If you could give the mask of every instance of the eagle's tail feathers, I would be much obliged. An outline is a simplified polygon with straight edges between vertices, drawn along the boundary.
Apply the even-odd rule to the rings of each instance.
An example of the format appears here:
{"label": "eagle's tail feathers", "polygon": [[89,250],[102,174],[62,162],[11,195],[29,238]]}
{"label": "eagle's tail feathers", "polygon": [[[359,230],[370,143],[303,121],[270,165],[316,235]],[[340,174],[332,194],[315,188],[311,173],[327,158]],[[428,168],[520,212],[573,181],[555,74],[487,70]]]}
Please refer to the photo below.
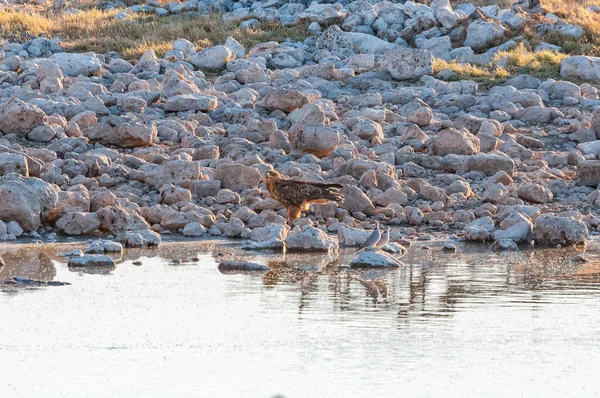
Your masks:
{"label": "eagle's tail feathers", "polygon": [[325,187],[322,191],[323,195],[323,198],[328,200],[335,201],[343,200],[344,198],[344,194],[340,191],[340,187],[338,186],[328,186],[330,187]]}

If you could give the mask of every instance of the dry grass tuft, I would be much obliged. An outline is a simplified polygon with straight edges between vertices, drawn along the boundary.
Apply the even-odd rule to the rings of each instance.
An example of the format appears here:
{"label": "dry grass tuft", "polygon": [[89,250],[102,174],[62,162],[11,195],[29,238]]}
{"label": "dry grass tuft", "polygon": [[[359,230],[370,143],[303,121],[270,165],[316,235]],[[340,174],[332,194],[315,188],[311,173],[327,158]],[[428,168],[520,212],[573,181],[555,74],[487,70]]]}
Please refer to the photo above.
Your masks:
{"label": "dry grass tuft", "polygon": [[451,70],[457,74],[459,78],[475,78],[498,79],[506,78],[510,75],[506,69],[499,67],[492,67],[488,68],[486,67],[473,65],[466,63],[461,63],[456,60],[448,61],[434,57],[433,65],[432,63],[434,73],[436,74],[445,69]]}
{"label": "dry grass tuft", "polygon": [[502,51],[497,53],[493,61],[497,62],[504,57],[507,61],[507,68],[510,73],[527,73],[541,78],[556,77],[560,75],[560,64],[564,58],[569,56],[562,53],[557,53],[550,51],[533,52],[528,50],[522,42],[520,45],[515,48],[508,51]]}
{"label": "dry grass tuft", "polygon": [[223,24],[219,15],[212,15],[204,17],[180,16],[159,17],[155,15],[140,15],[134,20],[115,20],[114,16],[118,11],[114,10],[105,12],[95,9],[89,9],[78,14],[70,15],[47,13],[36,13],[28,14],[23,12],[9,11],[0,14],[0,39],[26,39],[32,36],[59,37],[63,48],[68,51],[82,52],[91,51],[102,53],[113,50],[119,52],[125,59],[135,59],[152,47],[160,57],[170,49],[173,41],[179,38],[185,38],[195,43],[198,48],[202,48],[223,43],[228,36],[232,36],[247,48],[268,41],[282,42],[287,38],[302,40],[309,36],[306,23],[286,28],[281,23],[262,23],[258,29],[241,31],[236,24]]}

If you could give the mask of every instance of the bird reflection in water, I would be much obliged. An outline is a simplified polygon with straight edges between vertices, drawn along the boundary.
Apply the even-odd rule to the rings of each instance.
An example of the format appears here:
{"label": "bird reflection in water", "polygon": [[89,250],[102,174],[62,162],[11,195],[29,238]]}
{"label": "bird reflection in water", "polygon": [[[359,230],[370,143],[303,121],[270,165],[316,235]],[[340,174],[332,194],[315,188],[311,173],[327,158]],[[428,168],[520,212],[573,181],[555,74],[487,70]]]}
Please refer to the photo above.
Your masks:
{"label": "bird reflection in water", "polygon": [[363,275],[356,273],[352,273],[350,276],[352,279],[358,281],[365,289],[366,296],[371,297],[374,304],[389,303],[388,297],[389,289],[387,284],[383,276],[379,276],[373,277],[373,275]]}
{"label": "bird reflection in water", "polygon": [[355,271],[339,267],[340,263],[339,257],[333,256],[298,254],[290,254],[268,261],[269,271],[263,275],[263,283],[267,286],[274,286],[278,284],[299,284],[301,293],[300,311],[305,305],[305,299],[312,293],[317,292],[319,287],[318,278],[323,275],[330,277],[330,287],[336,295],[340,294],[341,281],[345,278],[348,282],[355,281],[364,287],[366,296],[372,298],[374,304],[389,303],[388,297],[389,289],[385,280],[388,270],[365,270]]}

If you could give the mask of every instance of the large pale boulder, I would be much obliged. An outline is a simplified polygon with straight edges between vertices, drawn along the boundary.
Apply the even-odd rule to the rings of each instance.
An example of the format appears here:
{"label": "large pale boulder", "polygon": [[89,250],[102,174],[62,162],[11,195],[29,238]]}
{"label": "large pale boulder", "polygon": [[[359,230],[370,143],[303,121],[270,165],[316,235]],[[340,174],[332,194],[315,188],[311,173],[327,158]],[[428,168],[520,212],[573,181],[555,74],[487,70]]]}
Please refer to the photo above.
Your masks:
{"label": "large pale boulder", "polygon": [[289,137],[293,148],[303,152],[312,154],[318,157],[324,157],[329,155],[332,151],[336,149],[340,142],[340,136],[337,130],[318,123],[294,123],[289,131]]}
{"label": "large pale boulder", "polygon": [[514,175],[514,170],[515,166],[513,160],[504,154],[498,152],[485,154],[479,154],[469,157],[465,165],[466,171],[480,171],[489,176],[492,176],[502,170],[510,176]]}
{"label": "large pale boulder", "polygon": [[543,214],[536,219],[534,230],[534,236],[536,245],[545,246],[564,246],[585,243],[589,232],[587,226],[581,221],[575,218],[559,217],[549,214]]}
{"label": "large pale boulder", "polygon": [[360,255],[353,260],[349,265],[353,268],[396,268],[401,267],[404,265],[402,262],[391,255],[381,250],[373,250],[369,249],[360,253]]}
{"label": "large pale boulder", "polygon": [[29,232],[37,231],[41,223],[45,220],[48,213],[55,205],[58,199],[59,188],[52,184],[47,183],[37,178],[26,178],[14,173],[10,173],[0,179],[0,220],[5,222],[16,221],[24,231]]}
{"label": "large pale boulder", "polygon": [[96,213],[101,223],[100,229],[101,229],[115,235],[119,233],[134,230],[150,229],[150,227],[142,217],[138,213],[131,209],[118,205],[102,208]]}
{"label": "large pale boulder", "polygon": [[193,94],[200,94],[200,90],[196,84],[192,81],[186,78],[182,75],[178,73],[173,69],[170,69],[166,71],[160,86],[162,95],[167,98],[178,95]]}
{"label": "large pale boulder", "polygon": [[120,243],[125,247],[130,248],[134,248],[159,246],[161,240],[161,236],[157,233],[151,230],[147,229],[143,229],[141,230],[124,232],[116,236],[115,240]]}
{"label": "large pale boulder", "polygon": [[310,97],[297,90],[281,88],[270,88],[266,94],[262,101],[262,106],[268,110],[281,110],[287,112],[291,112],[309,103],[310,101]]}
{"label": "large pale boulder", "polygon": [[158,190],[166,184],[170,184],[179,185],[188,188],[192,181],[200,179],[201,175],[199,163],[197,162],[181,160],[176,160],[167,162],[155,168],[146,174],[145,183]]}
{"label": "large pale boulder", "polygon": [[309,226],[303,231],[288,236],[285,242],[287,251],[295,252],[293,251],[301,252],[335,252],[338,248],[338,244],[324,232],[316,228]]}
{"label": "large pale boulder", "polygon": [[88,76],[101,70],[101,61],[94,55],[90,55],[71,53],[56,53],[49,58],[58,65],[65,76],[69,76],[76,77],[80,75]]}
{"label": "large pale boulder", "polygon": [[441,130],[433,140],[430,148],[433,155],[440,156],[444,156],[449,154],[464,155],[473,155],[479,153],[480,149],[480,143],[478,138],[465,129],[460,130],[453,128]]}
{"label": "large pale boulder", "polygon": [[382,127],[379,123],[371,120],[366,120],[366,121],[355,124],[352,129],[352,134],[363,140],[371,142],[374,144],[380,144],[384,138],[384,135]]}
{"label": "large pale boulder", "polygon": [[552,192],[548,189],[538,184],[526,184],[519,186],[517,192],[519,197],[530,202],[539,203],[548,203],[553,201],[553,196]]}
{"label": "large pale boulder", "polygon": [[577,184],[596,187],[600,184],[600,161],[597,160],[581,161],[577,166]]}
{"label": "large pale boulder", "polygon": [[502,220],[500,224],[500,228],[492,233],[494,240],[498,242],[506,240],[511,240],[517,243],[529,243],[532,239],[533,224],[528,216],[519,212],[515,211]]}
{"label": "large pale boulder", "polygon": [[47,215],[47,219],[49,223],[53,223],[68,213],[86,213],[90,211],[91,203],[89,194],[85,191],[78,191],[74,192],[68,191],[60,191],[58,194],[58,199],[56,204]]}
{"label": "large pale boulder", "polygon": [[25,177],[29,177],[29,172],[27,159],[23,155],[19,154],[9,153],[0,153],[0,175],[4,175],[10,173],[16,173],[21,175]]}
{"label": "large pale boulder", "polygon": [[153,49],[148,49],[142,56],[131,70],[131,73],[136,74],[144,72],[149,72],[160,73],[160,63]]}
{"label": "large pale boulder", "polygon": [[217,110],[218,102],[215,96],[196,94],[182,94],[169,97],[164,105],[164,110],[174,112],[194,110],[195,111],[202,111],[207,112]]}
{"label": "large pale boulder", "polygon": [[251,189],[256,188],[262,179],[260,171],[256,168],[239,164],[220,164],[215,170],[213,179],[221,181],[221,187],[225,189],[229,189],[236,192],[240,192],[246,189]]}
{"label": "large pale boulder", "polygon": [[451,29],[455,27],[461,19],[461,15],[454,11],[453,11],[449,0],[433,0],[430,7],[439,23],[446,29]]}
{"label": "large pale boulder", "polygon": [[313,1],[308,8],[298,14],[299,19],[307,19],[313,22],[322,23],[327,23],[335,21],[344,17],[348,13],[343,8],[341,4],[320,4],[317,2]]}
{"label": "large pale boulder", "polygon": [[573,78],[594,81],[600,81],[600,57],[579,56],[573,56],[563,59],[561,65],[560,76],[567,78]]}
{"label": "large pale boulder", "polygon": [[88,255],[73,257],[69,258],[68,265],[69,268],[95,268],[112,269],[116,268],[115,261],[110,257],[106,255],[92,254],[86,254]]}
{"label": "large pale boulder", "polygon": [[216,46],[210,47],[203,50],[190,56],[188,60],[191,64],[201,69],[218,70],[225,68],[227,62],[234,60],[236,56],[230,48],[220,45]]}
{"label": "large pale boulder", "polygon": [[284,225],[272,225],[253,229],[250,235],[250,239],[255,242],[261,242],[268,241],[272,239],[275,239],[280,241],[284,241],[288,235],[288,231]]}
{"label": "large pale boulder", "polygon": [[326,50],[334,54],[344,56],[355,54],[383,54],[389,51],[401,48],[398,44],[388,42],[370,34],[355,32],[343,32],[340,27],[336,25],[332,25],[321,34],[317,39],[315,44],[317,50]]}
{"label": "large pale boulder", "polygon": [[402,48],[386,52],[380,62],[380,66],[389,73],[391,77],[397,80],[404,80],[417,79],[424,75],[431,75],[433,72],[432,64],[433,58],[432,54],[426,50],[420,50],[409,48]]}
{"label": "large pale boulder", "polygon": [[35,128],[43,125],[47,123],[47,115],[37,106],[17,99],[15,100],[6,102],[0,109],[0,132],[6,134],[14,133],[23,138]]}
{"label": "large pale boulder", "polygon": [[92,141],[97,141],[106,145],[114,145],[123,148],[129,148],[153,145],[157,137],[157,129],[155,123],[144,123],[141,121],[133,118],[117,117],[111,117],[104,122],[95,124],[85,129],[83,134]]}
{"label": "large pale boulder", "polygon": [[389,42],[381,39],[373,35],[359,32],[345,32],[346,36],[350,46],[351,50],[358,54],[384,54],[390,51],[401,48],[398,44]]}
{"label": "large pale boulder", "polygon": [[396,188],[392,187],[385,191],[373,197],[373,204],[384,207],[394,203],[399,204],[403,206],[408,204],[408,198],[407,194]]}
{"label": "large pale boulder", "polygon": [[62,232],[67,235],[89,235],[99,229],[101,224],[98,215],[95,213],[91,213],[71,212],[73,213],[68,213],[56,221],[56,227]]}
{"label": "large pale boulder", "polygon": [[467,34],[464,42],[464,46],[469,47],[476,51],[484,50],[495,44],[495,42],[503,38],[505,30],[503,26],[497,23],[480,20],[475,20],[467,27]]}
{"label": "large pale boulder", "polygon": [[32,58],[43,57],[48,57],[53,54],[62,52],[62,49],[59,43],[55,40],[48,39],[41,37],[39,37],[26,44],[23,47],[29,54]]}
{"label": "large pale boulder", "polygon": [[479,241],[481,242],[489,240],[491,238],[491,234],[495,228],[494,222],[491,217],[487,216],[473,221],[466,225],[464,229],[465,233],[465,239],[468,241]]}
{"label": "large pale boulder", "polygon": [[341,207],[351,212],[362,212],[368,215],[375,215],[375,208],[368,196],[357,187],[352,185],[348,185],[343,188],[344,200],[341,205]]}
{"label": "large pale boulder", "polygon": [[372,233],[374,231],[365,230],[343,226],[338,229],[338,241],[340,246],[352,247],[355,246],[362,246]]}

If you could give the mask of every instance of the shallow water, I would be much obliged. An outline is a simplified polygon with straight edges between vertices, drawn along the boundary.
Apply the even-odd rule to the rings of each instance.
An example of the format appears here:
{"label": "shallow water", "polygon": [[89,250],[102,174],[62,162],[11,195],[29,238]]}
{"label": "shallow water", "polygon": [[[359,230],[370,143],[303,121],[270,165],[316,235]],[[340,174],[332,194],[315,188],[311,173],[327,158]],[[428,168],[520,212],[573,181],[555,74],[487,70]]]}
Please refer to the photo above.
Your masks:
{"label": "shallow water", "polygon": [[[357,397],[396,396],[419,397],[509,396],[580,397],[599,396],[600,384],[596,368],[600,351],[600,254],[591,253],[586,264],[569,262],[578,253],[573,250],[541,250],[494,254],[485,247],[459,247],[459,253],[448,255],[432,244],[414,246],[404,258],[405,268],[389,271],[366,270],[358,271],[338,267],[350,262],[352,249],[337,259],[321,255],[281,255],[240,252],[235,245],[221,240],[184,243],[164,243],[159,250],[128,250],[114,271],[93,274],[69,269],[60,254],[83,245],[0,245],[6,265],[0,272],[0,281],[14,276],[68,282],[72,285],[40,287],[0,286],[0,362],[2,366],[2,397],[271,397],[278,394],[288,397]],[[216,265],[224,258],[259,262],[273,267],[269,273],[221,274]],[[170,260],[181,259],[183,263],[175,266]],[[133,265],[141,257],[142,266]]]}

